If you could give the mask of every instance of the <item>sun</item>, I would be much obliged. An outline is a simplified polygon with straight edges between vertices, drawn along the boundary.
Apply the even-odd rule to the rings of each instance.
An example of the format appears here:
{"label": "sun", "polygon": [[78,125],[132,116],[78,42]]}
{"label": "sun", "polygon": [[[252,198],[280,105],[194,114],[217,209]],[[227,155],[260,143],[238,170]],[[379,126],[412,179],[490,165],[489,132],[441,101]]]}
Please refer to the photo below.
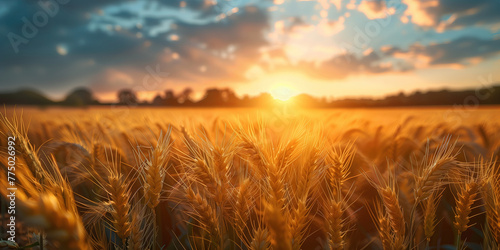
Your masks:
{"label": "sun", "polygon": [[287,86],[281,85],[277,85],[271,89],[270,93],[272,96],[274,98],[281,101],[286,101],[290,99],[292,97],[296,95],[296,91],[291,88]]}

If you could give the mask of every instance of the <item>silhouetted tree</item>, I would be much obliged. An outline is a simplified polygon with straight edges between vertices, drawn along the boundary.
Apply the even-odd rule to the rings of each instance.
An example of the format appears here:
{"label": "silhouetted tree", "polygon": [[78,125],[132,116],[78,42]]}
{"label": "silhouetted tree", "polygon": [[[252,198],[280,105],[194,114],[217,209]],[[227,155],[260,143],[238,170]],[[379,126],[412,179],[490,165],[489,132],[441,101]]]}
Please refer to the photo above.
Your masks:
{"label": "silhouetted tree", "polygon": [[136,105],[138,102],[136,94],[132,90],[128,89],[125,89],[118,92],[118,96],[119,104],[126,105]]}
{"label": "silhouetted tree", "polygon": [[206,90],[203,98],[197,103],[203,106],[226,106],[223,104],[225,104],[223,100],[223,91],[220,90],[216,88],[212,88]]}
{"label": "silhouetted tree", "polygon": [[165,93],[165,97],[166,101],[168,99],[174,99],[175,97],[175,95],[173,91],[171,90],[166,90]]}
{"label": "silhouetted tree", "polygon": [[239,106],[240,104],[240,100],[236,95],[233,90],[229,88],[226,88],[222,90],[222,96],[223,100],[227,105],[232,106]]}
{"label": "silhouetted tree", "polygon": [[191,100],[191,96],[193,93],[193,89],[191,88],[185,88],[182,92],[180,97],[181,97],[184,102],[188,100]]}
{"label": "silhouetted tree", "polygon": [[162,105],[163,105],[163,101],[164,101],[162,97],[158,94],[158,96],[157,94],[153,100],[152,104],[155,105],[159,106]]}
{"label": "silhouetted tree", "polygon": [[184,106],[192,106],[195,104],[192,100],[191,96],[194,91],[191,88],[187,87],[178,95],[177,100],[178,104]]}
{"label": "silhouetted tree", "polygon": [[174,106],[178,105],[177,97],[176,97],[174,92],[172,91],[174,90],[168,90],[166,91],[165,92],[164,105],[170,106]]}
{"label": "silhouetted tree", "polygon": [[63,102],[63,104],[73,106],[85,106],[90,105],[94,103],[94,99],[92,93],[89,89],[85,88],[77,88],[67,95],[67,96]]}

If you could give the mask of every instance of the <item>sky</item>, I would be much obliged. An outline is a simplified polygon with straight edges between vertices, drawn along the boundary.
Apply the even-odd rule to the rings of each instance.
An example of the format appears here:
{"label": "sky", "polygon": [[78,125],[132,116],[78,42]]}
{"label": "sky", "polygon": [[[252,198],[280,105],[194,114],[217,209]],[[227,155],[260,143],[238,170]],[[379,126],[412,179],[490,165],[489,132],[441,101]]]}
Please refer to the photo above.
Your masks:
{"label": "sky", "polygon": [[125,88],[135,90],[141,99],[149,99],[169,88],[178,93],[189,86],[199,98],[208,87],[231,88],[239,95],[256,95],[263,92],[286,91],[295,94],[306,93],[314,96],[332,98],[357,97],[377,97],[401,92],[410,93],[420,90],[479,88],[500,82],[500,1],[496,0],[283,0],[121,0],[8,0],[0,2],[0,92],[24,89],[36,89],[52,98],[59,99],[74,88],[83,87],[91,89],[100,100],[115,100],[117,91]]}

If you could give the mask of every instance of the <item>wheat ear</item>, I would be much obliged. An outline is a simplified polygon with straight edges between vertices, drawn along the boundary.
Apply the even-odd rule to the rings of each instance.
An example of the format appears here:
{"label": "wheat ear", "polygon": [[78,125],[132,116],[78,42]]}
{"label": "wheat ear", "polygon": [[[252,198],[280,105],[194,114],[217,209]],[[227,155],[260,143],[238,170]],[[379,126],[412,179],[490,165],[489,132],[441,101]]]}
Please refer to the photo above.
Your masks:
{"label": "wheat ear", "polygon": [[270,234],[270,241],[273,249],[280,250],[288,250],[292,249],[291,240],[290,229],[287,223],[286,218],[283,214],[282,209],[274,203],[265,203],[265,213],[264,217],[266,221],[266,224]]}
{"label": "wheat ear", "polygon": [[142,218],[142,214],[138,212],[134,212],[131,216],[132,217],[131,222],[131,231],[130,236],[127,241],[127,249],[130,250],[138,250],[143,249],[143,248],[142,244],[144,235],[143,236],[144,231],[141,227]]}
{"label": "wheat ear", "polygon": [[459,233],[460,234],[465,231],[469,227],[470,215],[472,208],[473,204],[478,200],[477,196],[480,189],[479,185],[475,182],[470,182],[472,183],[468,183],[460,185],[460,189],[459,193],[455,199],[456,204],[455,209],[455,219],[453,224]]}
{"label": "wheat ear", "polygon": [[[59,185],[51,185],[46,187],[44,191],[38,190],[34,184],[37,180],[33,177],[31,172],[24,169],[18,169],[17,176],[21,187],[16,192],[16,201],[18,202],[19,218],[28,226],[43,230],[47,240],[60,249],[91,249],[86,238],[86,232],[83,224],[78,214],[70,185],[59,176],[47,176],[47,179],[53,181],[57,180]],[[8,186],[6,182],[0,182],[0,192],[6,199],[9,194],[7,191]],[[0,178],[7,179],[5,174],[1,171]]]}
{"label": "wheat ear", "polygon": [[129,200],[130,196],[128,188],[121,174],[111,174],[108,178],[108,186],[107,191],[109,195],[110,199],[110,203],[113,208],[110,213],[112,217],[112,222],[113,226],[117,234],[123,241],[129,236],[131,231],[130,218],[129,214],[130,212],[130,207]]}
{"label": "wheat ear", "polygon": [[405,225],[403,213],[396,193],[392,188],[388,187],[379,191],[382,198],[382,201],[388,213],[390,221],[391,226],[395,233],[402,235],[404,235],[405,229]]}
{"label": "wheat ear", "polygon": [[384,250],[392,249],[392,244],[393,246],[391,227],[390,222],[388,218],[387,213],[383,208],[379,201],[372,206],[375,207],[374,212],[373,210],[369,208],[370,217],[374,221],[382,246]]}
{"label": "wheat ear", "polygon": [[448,136],[440,146],[433,157],[430,156],[428,145],[424,159],[428,159],[430,160],[425,160],[422,168],[416,176],[415,185],[415,192],[416,204],[428,198],[436,188],[438,188],[446,183],[441,180],[447,176],[449,171],[457,165],[453,151],[456,143],[450,144],[450,139]]}
{"label": "wheat ear", "polygon": [[424,208],[424,232],[427,242],[429,243],[431,239],[434,234],[436,225],[437,224],[436,217],[436,213],[440,200],[442,196],[442,192],[435,190],[431,195],[426,201]]}
{"label": "wheat ear", "polygon": [[269,234],[267,229],[259,227],[258,229],[254,230],[253,235],[252,241],[250,245],[250,249],[253,250],[265,250],[269,249]]}
{"label": "wheat ear", "polygon": [[239,185],[237,193],[235,198],[234,209],[234,225],[240,237],[244,235],[245,226],[249,217],[249,210],[252,197],[250,195],[250,179],[246,179]]}
{"label": "wheat ear", "polygon": [[211,206],[206,199],[205,199],[199,194],[194,192],[194,191],[190,186],[186,190],[186,197],[190,203],[197,217],[197,220],[201,229],[205,231],[210,237],[211,242],[217,244],[221,242],[221,238],[220,229],[216,212]]}
{"label": "wheat ear", "polygon": [[497,168],[495,168],[495,162],[489,162],[487,163],[482,163],[480,168],[481,188],[481,193],[485,208],[486,212],[487,222],[491,237],[496,243],[496,244],[500,244],[500,176]]}
{"label": "wheat ear", "polygon": [[171,127],[165,135],[161,134],[158,140],[157,145],[152,151],[149,159],[146,163],[146,167],[144,170],[144,180],[145,198],[148,203],[148,206],[153,209],[159,204],[165,178],[166,174],[167,165],[170,157],[170,150],[172,146],[172,143],[170,139]]}
{"label": "wheat ear", "polygon": [[345,233],[344,228],[344,224],[343,215],[345,207],[345,203],[342,201],[336,201],[332,199],[328,201],[325,213],[326,213],[326,217],[327,229],[329,240],[330,249],[343,249],[345,244],[344,239]]}
{"label": "wheat ear", "polygon": [[290,218],[291,219],[290,224],[290,228],[292,243],[292,249],[300,249],[303,241],[304,236],[304,232],[308,223],[307,220],[308,218],[309,208],[307,204],[307,198],[305,197],[299,200],[296,208],[292,212]]}

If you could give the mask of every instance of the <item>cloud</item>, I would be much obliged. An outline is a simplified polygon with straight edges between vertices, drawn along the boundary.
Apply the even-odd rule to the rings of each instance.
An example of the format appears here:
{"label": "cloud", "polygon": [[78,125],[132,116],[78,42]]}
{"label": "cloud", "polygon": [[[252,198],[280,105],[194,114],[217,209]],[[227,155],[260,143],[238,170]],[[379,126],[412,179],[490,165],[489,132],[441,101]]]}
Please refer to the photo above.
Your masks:
{"label": "cloud", "polygon": [[294,16],[296,17],[290,17],[288,21],[287,25],[285,25],[284,30],[285,33],[291,33],[301,28],[306,28],[312,25],[306,23],[302,17]]}
{"label": "cloud", "polygon": [[[264,37],[264,33],[269,27],[268,17],[265,11],[255,7],[246,7],[236,14],[230,16],[223,22],[216,22],[200,25],[177,21],[175,33],[179,36],[179,41],[171,46],[172,51],[179,54],[179,59],[168,65],[172,72],[172,77],[191,79],[198,79],[202,78],[206,81],[213,80],[243,80],[245,71],[255,62],[261,57],[260,48],[268,44]],[[198,70],[202,68],[207,70]]]}
{"label": "cloud", "polygon": [[125,72],[111,68],[108,68],[98,75],[92,82],[90,86],[93,90],[102,93],[113,92],[119,89],[125,88],[133,86],[134,82],[134,78],[130,74],[130,72]]}
{"label": "cloud", "polygon": [[[473,37],[464,37],[448,42],[436,44],[424,45],[417,43],[412,45],[407,49],[402,49],[395,47],[384,47],[376,52],[372,49],[367,50],[361,55],[355,55],[351,53],[346,53],[343,55],[337,55],[321,63],[309,62],[301,62],[293,64],[286,60],[286,55],[281,50],[275,50],[268,54],[270,58],[263,67],[270,72],[283,71],[300,71],[312,77],[320,79],[341,79],[351,75],[362,74],[375,74],[401,72],[406,72],[418,69],[439,67],[458,68],[462,68],[476,64],[500,54],[500,38],[492,40],[485,40]],[[281,60],[280,65],[272,64],[273,58],[277,58]],[[283,63],[284,56],[286,63]]]}
{"label": "cloud", "polygon": [[476,64],[488,58],[490,58],[500,53],[500,39],[486,40],[473,37],[463,37],[452,41],[439,44],[431,44],[426,46],[419,44],[413,44],[406,50],[402,50],[398,48],[386,48],[383,53],[388,56],[402,59],[417,68],[425,68],[437,66],[443,66],[457,68],[461,68],[467,66]]}
{"label": "cloud", "polygon": [[[374,74],[398,71],[403,71],[390,63],[384,62],[384,58],[380,56],[380,53],[375,53],[373,51],[360,56],[349,53],[334,56],[331,58],[321,63],[300,61],[300,62],[293,64],[289,62],[285,64],[276,65],[274,64],[268,64],[264,65],[266,70],[269,72],[274,72],[299,71],[313,78],[328,80],[342,79],[355,74]],[[284,58],[285,54],[274,49],[273,54],[280,58]]]}
{"label": "cloud", "polygon": [[[158,91],[190,83],[193,88],[204,88],[208,85],[228,84],[248,80],[248,72],[257,75],[285,70],[302,71],[311,76],[324,79],[339,79],[358,74],[375,74],[406,71],[416,68],[440,66],[464,66],[477,63],[498,53],[498,40],[485,40],[469,37],[441,44],[423,45],[415,44],[404,50],[394,46],[378,52],[366,47],[365,53],[357,55],[348,53],[339,55],[336,46],[356,15],[346,19],[347,14],[332,20],[327,19],[313,20],[306,14],[300,16],[296,13],[289,17],[267,12],[267,5],[247,6],[230,6],[231,13],[218,20],[223,10],[205,0],[179,1],[175,0],[155,1],[154,9],[136,9],[142,5],[133,2],[113,0],[89,0],[84,3],[75,1],[59,6],[59,11],[48,19],[47,25],[37,28],[37,33],[19,46],[19,52],[15,53],[10,43],[0,43],[1,58],[0,63],[0,88],[35,87],[49,92],[58,91],[65,92],[77,86],[90,86],[96,91],[109,93],[124,87],[132,87],[143,84],[146,79],[157,82]],[[419,2],[405,0],[413,10],[405,14],[409,21],[422,25],[449,28],[465,26],[471,23],[494,23],[497,17],[494,12],[496,5],[483,0],[466,2],[458,0],[457,5],[450,4],[450,0],[438,0]],[[36,1],[18,0],[2,6],[9,9],[0,13],[0,35],[5,38],[11,32],[23,37],[24,18],[33,23],[33,16],[43,9]],[[377,18],[392,8],[390,2],[378,0],[373,2],[364,1],[357,7],[354,1],[343,1],[343,5],[351,3],[369,18]],[[271,39],[270,35],[276,19],[284,20],[279,39]],[[295,46],[304,51],[304,57],[294,58],[286,49]],[[315,39],[330,39],[312,48]],[[324,57],[317,57],[314,53],[321,53]],[[333,48],[328,53],[323,48]]]}
{"label": "cloud", "polygon": [[[117,1],[92,1],[84,6],[77,2],[60,7],[59,12],[48,20],[49,24],[39,28],[37,34],[26,44],[21,44],[17,54],[9,43],[1,43],[2,59],[0,63],[1,87],[5,89],[14,86],[36,87],[48,91],[66,91],[76,86],[89,85],[97,91],[107,91],[118,90],[120,81],[116,81],[117,72],[122,72],[135,84],[141,84],[144,78],[151,74],[146,68],[160,66],[161,70],[169,73],[168,77],[161,81],[161,87],[168,83],[193,81],[202,84],[209,82],[244,79],[244,72],[260,57],[259,48],[268,44],[264,37],[264,32],[268,27],[267,12],[257,7],[243,7],[236,13],[219,22],[215,21],[189,22],[193,19],[181,20],[154,15],[143,14],[136,18],[127,11],[121,11],[101,18],[97,11],[111,5],[116,9],[125,10]],[[22,17],[32,18],[33,14],[40,11],[40,7],[30,1],[19,1],[11,5],[8,12],[0,17],[0,31],[5,38],[9,31],[22,36]],[[153,34],[146,32],[153,27],[163,26],[167,19],[172,25]],[[142,27],[128,25],[120,19],[127,21],[133,20],[142,23]],[[173,35],[179,36],[178,42],[167,38]],[[60,48],[65,48],[64,57]],[[166,1],[167,6],[172,2]],[[121,18],[107,18],[112,16]]]}
{"label": "cloud", "polygon": [[386,18],[387,16],[395,13],[395,8],[393,7],[388,8],[388,7],[385,0],[363,0],[359,5],[357,9],[359,11],[365,14],[365,16],[369,19],[375,19]]}
{"label": "cloud", "polygon": [[145,17],[144,19],[143,17],[144,26],[150,28],[161,25],[161,24],[164,19],[160,18],[149,17]]}
{"label": "cloud", "polygon": [[263,31],[268,27],[267,14],[262,10],[255,7],[247,7],[238,13],[230,16],[223,22],[213,22],[200,25],[179,21],[175,23],[177,27],[176,33],[183,37],[197,42],[206,44],[210,49],[225,49],[231,44],[236,45],[239,47],[251,47],[260,46],[266,44],[265,40],[263,36]]}
{"label": "cloud", "polygon": [[128,19],[137,18],[138,16],[137,14],[131,11],[127,10],[122,10],[112,14],[112,16],[123,19]]}
{"label": "cloud", "polygon": [[414,24],[425,27],[433,27],[438,28],[441,30],[462,28],[473,25],[485,25],[497,23],[500,19],[500,1],[484,0],[476,0],[472,1],[468,0],[402,0],[408,7],[401,18],[405,20],[411,19]]}
{"label": "cloud", "polygon": [[315,67],[309,68],[308,72],[311,76],[320,78],[331,79],[335,79],[344,78],[348,76],[353,74],[366,73],[383,73],[391,71],[394,71],[394,69],[386,65],[381,63],[382,58],[377,54],[374,51],[366,55],[358,56],[351,54],[338,55],[334,57],[327,61]]}
{"label": "cloud", "polygon": [[[239,4],[242,2],[230,0],[159,0],[155,2],[165,6],[172,8],[181,9],[187,9],[195,11],[198,13],[200,18],[204,18],[216,16],[230,11],[235,8],[240,7]],[[260,3],[272,2],[272,0],[264,0]]]}

